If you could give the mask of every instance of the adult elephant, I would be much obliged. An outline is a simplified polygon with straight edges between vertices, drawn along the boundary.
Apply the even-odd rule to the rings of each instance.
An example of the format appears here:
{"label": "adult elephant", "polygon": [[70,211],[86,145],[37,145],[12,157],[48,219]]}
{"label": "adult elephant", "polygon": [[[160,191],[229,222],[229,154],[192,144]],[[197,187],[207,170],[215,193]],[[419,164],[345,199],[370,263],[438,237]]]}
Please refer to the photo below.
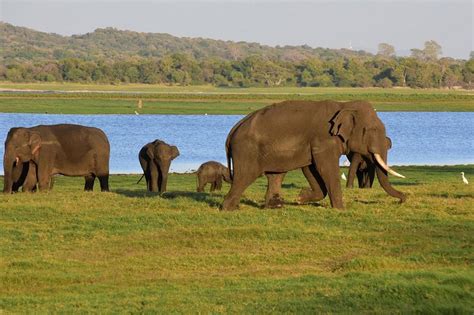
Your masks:
{"label": "adult elephant", "polygon": [[161,140],[158,139],[143,146],[139,152],[139,161],[144,173],[144,176],[146,180],[148,191],[162,193],[166,191],[167,182],[168,178],[168,174],[172,160],[179,156],[179,151],[177,147],[173,145],[170,145]]}
{"label": "adult elephant", "polygon": [[[370,160],[364,157],[358,153],[350,152],[347,157],[351,164],[349,168],[346,186],[348,188],[353,188],[353,183],[356,176],[358,180],[358,184],[359,188],[372,188],[375,177],[376,164]],[[392,143],[390,138],[386,136],[386,143],[387,151],[392,148]],[[387,162],[387,154],[386,153],[381,157]]]}
{"label": "adult elephant", "polygon": [[287,101],[265,107],[250,114],[237,123],[231,130],[226,141],[227,159],[233,182],[222,206],[222,210],[232,210],[237,207],[242,193],[263,171],[269,179],[265,204],[271,204],[274,199],[278,205],[280,197],[278,191],[285,173],[301,167],[312,188],[302,193],[299,198],[301,202],[320,200],[329,195],[332,207],[343,208],[342,195],[340,184],[339,157],[350,152],[358,153],[376,163],[376,173],[381,185],[389,195],[399,198],[402,203],[406,196],[392,187],[388,180],[388,172],[394,175],[402,176],[389,168],[382,157],[386,150],[385,140],[386,136],[385,127],[370,104],[362,101],[345,102],[323,101],[318,102],[306,101]]}
{"label": "adult elephant", "polygon": [[4,166],[4,193],[11,193],[13,189],[15,168],[27,164],[31,167],[32,161],[36,169],[36,174],[39,190],[47,190],[51,188],[52,176],[58,174],[69,176],[85,176],[85,190],[93,190],[94,180],[98,176],[102,192],[108,190],[110,146],[107,137],[103,131],[97,128],[68,124],[59,124],[57,125],[41,125],[29,128],[10,128],[5,143]]}

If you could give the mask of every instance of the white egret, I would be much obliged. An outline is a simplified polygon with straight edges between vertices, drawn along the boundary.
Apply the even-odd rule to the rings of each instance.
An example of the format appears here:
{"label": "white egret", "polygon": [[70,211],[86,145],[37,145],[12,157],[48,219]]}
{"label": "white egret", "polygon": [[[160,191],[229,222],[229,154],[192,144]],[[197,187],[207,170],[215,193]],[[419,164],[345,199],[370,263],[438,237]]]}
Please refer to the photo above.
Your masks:
{"label": "white egret", "polygon": [[461,172],[461,174],[462,180],[464,184],[469,184],[469,183],[464,174],[464,172]]}

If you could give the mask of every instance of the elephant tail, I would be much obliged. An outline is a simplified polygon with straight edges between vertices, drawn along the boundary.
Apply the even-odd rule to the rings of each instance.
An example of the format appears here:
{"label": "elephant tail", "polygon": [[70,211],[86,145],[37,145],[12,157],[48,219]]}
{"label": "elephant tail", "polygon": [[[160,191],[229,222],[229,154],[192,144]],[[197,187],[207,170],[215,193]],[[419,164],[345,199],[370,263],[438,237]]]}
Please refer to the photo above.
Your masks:
{"label": "elephant tail", "polygon": [[229,176],[232,181],[233,181],[233,176],[232,159],[232,153],[230,145],[230,141],[229,138],[231,137],[228,137],[226,143],[226,151],[227,163],[229,172]]}
{"label": "elephant tail", "polygon": [[142,175],[139,180],[138,180],[136,184],[140,184],[139,183],[143,178],[145,174],[142,174]]}

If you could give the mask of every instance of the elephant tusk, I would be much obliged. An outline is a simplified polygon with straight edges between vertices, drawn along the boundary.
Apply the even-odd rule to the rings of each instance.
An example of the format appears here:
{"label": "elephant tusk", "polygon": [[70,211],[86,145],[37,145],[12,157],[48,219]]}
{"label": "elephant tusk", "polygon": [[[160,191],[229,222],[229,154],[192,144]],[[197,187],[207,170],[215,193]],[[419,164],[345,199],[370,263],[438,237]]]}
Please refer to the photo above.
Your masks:
{"label": "elephant tusk", "polygon": [[16,165],[20,164],[19,163],[19,159],[20,160],[18,156],[15,158]]}
{"label": "elephant tusk", "polygon": [[385,170],[389,173],[397,177],[403,178],[407,178],[405,176],[398,173],[393,170],[385,163],[380,155],[376,153],[374,153],[374,156],[379,165]]}

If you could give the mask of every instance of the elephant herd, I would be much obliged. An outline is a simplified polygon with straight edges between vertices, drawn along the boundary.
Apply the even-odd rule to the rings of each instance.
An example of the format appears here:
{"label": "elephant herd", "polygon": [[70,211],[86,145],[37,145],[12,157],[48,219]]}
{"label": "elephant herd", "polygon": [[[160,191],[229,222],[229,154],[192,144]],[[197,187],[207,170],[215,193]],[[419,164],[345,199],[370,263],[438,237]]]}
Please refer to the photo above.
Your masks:
{"label": "elephant herd", "polygon": [[[297,198],[299,204],[323,200],[328,195],[333,208],[343,208],[340,180],[339,157],[345,154],[351,163],[349,170],[347,186],[351,188],[356,175],[361,188],[371,188],[376,174],[382,188],[391,196],[405,202],[406,195],[392,187],[388,180],[388,174],[404,178],[387,165],[388,150],[393,146],[386,134],[385,127],[370,103],[361,101],[342,102],[328,101],[284,101],[254,111],[239,121],[229,132],[225,145],[228,167],[214,161],[203,163],[197,171],[197,191],[202,193],[206,184],[211,183],[211,191],[220,190],[223,181],[230,183],[231,187],[222,204],[222,210],[233,210],[237,208],[243,191],[260,176],[266,175],[268,183],[265,198],[265,207],[282,207],[281,185],[287,172],[300,168],[309,184],[308,188],[302,190]],[[12,193],[22,187],[23,191],[48,190],[53,187],[53,175],[83,176],[85,180],[84,190],[93,190],[94,182],[97,177],[102,191],[108,191],[110,147],[107,137],[103,131],[97,128],[66,124],[54,125],[42,125],[29,128],[11,128],[5,141],[4,168],[4,193]],[[143,146],[137,155],[144,175],[148,191],[162,193],[166,191],[168,175],[171,163],[180,153],[177,147],[158,139]]]}

